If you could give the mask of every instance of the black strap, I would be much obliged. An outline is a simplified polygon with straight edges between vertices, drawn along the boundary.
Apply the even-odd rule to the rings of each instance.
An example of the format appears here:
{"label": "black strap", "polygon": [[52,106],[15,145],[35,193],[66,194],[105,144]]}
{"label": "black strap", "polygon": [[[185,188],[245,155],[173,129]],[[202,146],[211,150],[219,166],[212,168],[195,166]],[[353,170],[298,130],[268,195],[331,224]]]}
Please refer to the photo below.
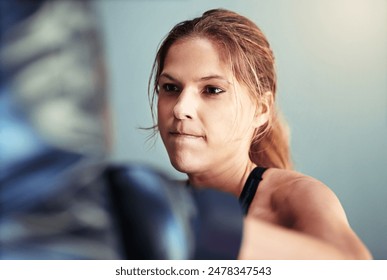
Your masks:
{"label": "black strap", "polygon": [[243,214],[246,215],[257,190],[259,184],[262,179],[262,177],[263,173],[268,169],[266,168],[261,167],[257,167],[252,170],[252,171],[247,179],[239,198],[239,202],[241,206]]}

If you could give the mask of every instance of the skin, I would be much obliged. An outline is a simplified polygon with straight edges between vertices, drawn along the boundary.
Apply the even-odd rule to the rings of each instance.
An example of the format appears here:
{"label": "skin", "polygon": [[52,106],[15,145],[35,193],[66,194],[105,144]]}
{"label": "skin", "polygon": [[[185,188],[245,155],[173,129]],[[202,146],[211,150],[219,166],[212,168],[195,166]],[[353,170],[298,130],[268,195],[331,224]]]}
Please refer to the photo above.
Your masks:
{"label": "skin", "polygon": [[[158,128],[172,164],[176,169],[187,174],[191,185],[211,187],[231,193],[238,197],[251,170],[256,166],[250,159],[248,155],[251,139],[256,128],[262,125],[268,120],[270,110],[253,101],[248,88],[236,80],[230,68],[221,58],[215,45],[207,39],[195,37],[178,41],[170,47],[166,57],[164,67],[159,80],[158,113]],[[239,256],[240,259],[367,259],[372,256],[350,227],[340,202],[331,190],[322,183],[312,178],[293,171],[271,168],[265,172],[244,223],[244,234]]]}
{"label": "skin", "polygon": [[167,55],[164,68],[160,76],[158,106],[158,128],[172,164],[178,170],[188,174],[191,183],[199,186],[204,184],[209,187],[220,188],[236,195],[241,191],[234,186],[241,185],[253,166],[247,153],[254,130],[258,126],[268,118],[264,115],[258,115],[247,92],[247,89],[236,81],[230,70],[219,58],[216,50],[208,40],[196,39],[195,40],[183,41],[172,46]]}

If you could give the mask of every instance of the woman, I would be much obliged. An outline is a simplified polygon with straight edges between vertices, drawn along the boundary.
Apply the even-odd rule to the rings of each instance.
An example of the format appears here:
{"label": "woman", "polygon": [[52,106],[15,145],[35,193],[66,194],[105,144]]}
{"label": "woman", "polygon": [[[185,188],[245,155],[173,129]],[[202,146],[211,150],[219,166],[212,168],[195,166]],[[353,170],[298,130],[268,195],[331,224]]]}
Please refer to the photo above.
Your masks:
{"label": "woman", "polygon": [[231,11],[218,9],[207,11],[200,17],[177,24],[169,33],[162,43],[156,57],[150,82],[154,84],[151,91],[152,113],[157,96],[158,129],[172,164],[177,170],[188,175],[190,185],[196,187],[205,186],[231,193],[238,197],[246,214],[243,240],[239,255],[240,259],[370,259],[370,253],[350,227],[340,203],[331,190],[319,181],[291,170],[287,130],[279,117],[275,106],[276,78],[273,55],[268,42],[258,27],[248,19]]}

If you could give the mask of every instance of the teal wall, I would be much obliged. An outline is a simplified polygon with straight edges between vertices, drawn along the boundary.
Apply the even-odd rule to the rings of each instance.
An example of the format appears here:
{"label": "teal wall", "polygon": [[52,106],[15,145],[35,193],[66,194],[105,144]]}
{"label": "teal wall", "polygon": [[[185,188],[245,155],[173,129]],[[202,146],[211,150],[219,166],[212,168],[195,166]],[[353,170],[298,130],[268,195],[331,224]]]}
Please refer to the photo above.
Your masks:
{"label": "teal wall", "polygon": [[184,178],[172,168],[159,138],[153,147],[151,142],[146,142],[147,132],[137,128],[152,125],[147,96],[147,83],[157,46],[173,25],[180,21],[197,16],[207,9],[221,7],[233,10],[250,18],[259,25],[269,39],[276,55],[279,83],[278,100],[291,128],[293,158],[297,169],[326,183],[337,194],[345,209],[351,225],[367,245],[376,259],[387,259],[387,2],[383,0],[293,0],[251,0],[233,1],[153,0],[143,1],[119,0],[109,1],[104,0],[94,2],[101,21],[104,36],[114,128],[114,148],[112,156],[114,161],[146,163],[178,178]]}

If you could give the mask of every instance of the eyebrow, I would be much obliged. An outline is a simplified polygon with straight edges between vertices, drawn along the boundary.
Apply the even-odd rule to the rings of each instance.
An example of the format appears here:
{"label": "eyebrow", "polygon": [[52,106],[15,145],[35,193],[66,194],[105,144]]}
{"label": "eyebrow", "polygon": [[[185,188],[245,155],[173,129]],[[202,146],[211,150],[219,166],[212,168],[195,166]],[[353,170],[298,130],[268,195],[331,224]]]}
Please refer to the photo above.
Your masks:
{"label": "eyebrow", "polygon": [[[223,76],[214,74],[215,75],[210,75],[199,78],[198,81],[206,81],[210,80],[215,79],[221,80],[229,84],[233,84],[225,78]],[[164,77],[168,79],[178,83],[179,81],[171,75],[167,73],[162,73],[159,78]]]}

